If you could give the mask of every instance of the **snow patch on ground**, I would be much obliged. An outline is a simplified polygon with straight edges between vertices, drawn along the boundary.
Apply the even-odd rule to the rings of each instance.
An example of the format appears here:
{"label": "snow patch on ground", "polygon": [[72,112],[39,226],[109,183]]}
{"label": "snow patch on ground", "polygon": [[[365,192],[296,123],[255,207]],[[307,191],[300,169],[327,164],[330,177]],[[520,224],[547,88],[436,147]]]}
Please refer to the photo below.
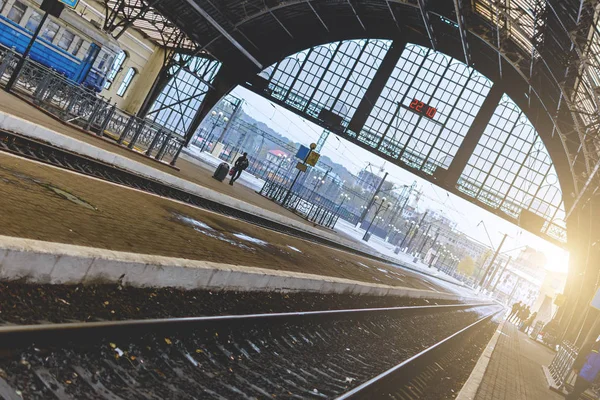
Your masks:
{"label": "snow patch on ground", "polygon": [[263,246],[265,246],[269,244],[268,242],[249,236],[242,233],[236,233],[232,235],[239,239],[256,244]]}

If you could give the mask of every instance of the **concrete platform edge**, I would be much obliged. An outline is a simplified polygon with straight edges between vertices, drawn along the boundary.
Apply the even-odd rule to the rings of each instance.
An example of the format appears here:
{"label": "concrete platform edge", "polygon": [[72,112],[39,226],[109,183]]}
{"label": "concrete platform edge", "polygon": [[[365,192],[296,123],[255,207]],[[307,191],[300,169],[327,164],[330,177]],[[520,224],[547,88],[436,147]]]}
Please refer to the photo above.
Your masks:
{"label": "concrete platform edge", "polygon": [[475,367],[456,398],[456,400],[474,400],[481,384],[494,350],[501,334],[502,334],[502,330],[506,321],[503,321],[498,327],[476,364]]}
{"label": "concrete platform edge", "polygon": [[[269,211],[180,178],[134,160],[97,147],[93,145],[70,137],[5,112],[0,111],[0,128],[12,132],[37,140],[45,142],[65,150],[121,168],[136,174],[151,178],[202,197],[243,211],[252,213],[261,217],[296,228],[350,247],[355,247],[356,243],[344,239],[337,236],[310,226],[282,215]],[[382,256],[373,251],[373,255]],[[396,261],[384,256],[392,262]]]}
{"label": "concrete platform edge", "polygon": [[462,297],[455,294],[401,287],[397,287],[304,273],[300,273],[177,258],[113,251],[109,250],[4,236],[0,236],[0,281],[22,280],[34,283],[64,284],[97,283],[114,283],[119,282],[137,287],[179,287],[187,290],[196,289],[230,290],[241,291],[307,291],[311,292],[385,296],[390,295],[403,297],[466,301],[476,301],[476,298]]}

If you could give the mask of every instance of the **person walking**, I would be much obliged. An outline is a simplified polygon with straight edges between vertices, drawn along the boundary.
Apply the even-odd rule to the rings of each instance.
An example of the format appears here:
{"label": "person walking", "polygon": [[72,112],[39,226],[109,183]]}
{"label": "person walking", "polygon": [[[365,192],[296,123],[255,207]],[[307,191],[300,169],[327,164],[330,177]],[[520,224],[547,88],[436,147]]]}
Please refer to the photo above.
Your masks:
{"label": "person walking", "polygon": [[233,168],[234,170],[230,180],[229,185],[233,185],[233,184],[241,175],[244,170],[248,168],[249,164],[249,161],[247,157],[247,153],[246,152],[236,160]]}
{"label": "person walking", "polygon": [[526,334],[528,334],[528,331],[530,327],[537,317],[538,312],[535,312],[521,325],[520,330]]}
{"label": "person walking", "polygon": [[600,373],[600,341],[596,341],[596,342],[583,345],[573,365],[573,369],[577,374],[577,376],[573,391],[568,394],[565,398],[567,400],[578,400],[583,393],[596,381]]}
{"label": "person walking", "polygon": [[525,304],[522,309],[519,313],[518,315],[517,326],[519,327],[529,318],[530,314],[530,310],[529,306],[525,306]]}
{"label": "person walking", "polygon": [[515,303],[512,306],[511,312],[507,318],[508,321],[510,322],[513,317],[520,311],[521,307],[521,303],[520,301]]}

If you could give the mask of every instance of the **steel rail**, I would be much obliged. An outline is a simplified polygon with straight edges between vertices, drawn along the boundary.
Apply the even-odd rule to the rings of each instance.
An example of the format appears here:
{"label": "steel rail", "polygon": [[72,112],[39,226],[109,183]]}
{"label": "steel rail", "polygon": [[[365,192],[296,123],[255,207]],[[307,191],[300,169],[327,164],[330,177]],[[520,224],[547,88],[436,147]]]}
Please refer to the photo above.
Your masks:
{"label": "steel rail", "polygon": [[74,172],[163,197],[183,202],[202,209],[233,218],[270,230],[357,255],[400,267],[411,271],[461,287],[466,286],[448,279],[430,274],[411,267],[334,241],[260,216],[211,200],[202,197],[154,179],[134,173],[100,161],[56,147],[50,144],[33,139],[11,132],[0,130],[0,151],[6,152]]}
{"label": "steel rail", "polygon": [[449,310],[464,310],[497,305],[493,303],[473,303],[469,304],[416,306],[331,310],[279,313],[235,315],[136,320],[67,323],[0,326],[0,348],[13,348],[32,345],[57,345],[63,343],[88,343],[93,340],[114,335],[126,336],[150,333],[165,332],[173,333],[179,329],[204,328],[219,326],[236,326],[291,322],[296,321],[325,319],[329,321],[335,319],[352,317],[358,315],[362,316],[375,313],[380,314],[438,312]]}
{"label": "steel rail", "polygon": [[498,310],[492,312],[466,327],[458,331],[453,334],[393,367],[336,398],[336,400],[359,399],[366,399],[387,398],[390,394],[395,393],[400,391],[404,385],[408,383],[422,372],[426,368],[422,364],[426,366],[436,362],[439,358],[439,354],[450,349],[461,339],[481,326],[503,310]]}

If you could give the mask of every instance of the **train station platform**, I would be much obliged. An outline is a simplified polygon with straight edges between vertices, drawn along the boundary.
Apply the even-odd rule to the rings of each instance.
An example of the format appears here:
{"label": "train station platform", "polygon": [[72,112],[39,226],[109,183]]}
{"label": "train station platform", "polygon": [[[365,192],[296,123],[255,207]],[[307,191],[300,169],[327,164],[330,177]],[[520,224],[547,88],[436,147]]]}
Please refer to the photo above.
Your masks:
{"label": "train station platform", "polygon": [[[58,147],[124,168],[136,173],[140,173],[159,179],[166,174],[204,188],[206,193],[213,192],[214,197],[218,197],[224,201],[235,200],[230,202],[239,206],[243,203],[263,209],[272,218],[284,217],[289,223],[305,225],[306,229],[321,230],[321,234],[329,232],[318,227],[256,193],[255,188],[239,184],[232,186],[212,179],[213,167],[193,157],[180,156],[175,168],[117,144],[114,140],[100,137],[73,126],[68,125],[35,107],[17,96],[0,90],[0,128],[23,135],[47,142]],[[122,161],[123,159],[133,161],[128,163]],[[36,129],[41,127],[46,129]]]}
{"label": "train station platform", "polygon": [[0,153],[0,186],[3,220],[0,231],[0,279],[20,279],[50,283],[121,282],[140,285],[172,285],[180,287],[243,290],[289,289],[337,293],[393,294],[399,296],[447,299],[468,298],[469,294],[460,287],[455,291],[433,278],[344,250],[274,231],[225,215],[195,207],[173,200],[75,173],[5,153]]}
{"label": "train station platform", "polygon": [[553,358],[555,353],[544,345],[534,341],[517,329],[515,325],[505,321],[500,326],[479,360],[473,372],[459,394],[456,400],[560,400],[565,398],[561,395],[550,390],[545,376],[542,367],[549,365]]}

